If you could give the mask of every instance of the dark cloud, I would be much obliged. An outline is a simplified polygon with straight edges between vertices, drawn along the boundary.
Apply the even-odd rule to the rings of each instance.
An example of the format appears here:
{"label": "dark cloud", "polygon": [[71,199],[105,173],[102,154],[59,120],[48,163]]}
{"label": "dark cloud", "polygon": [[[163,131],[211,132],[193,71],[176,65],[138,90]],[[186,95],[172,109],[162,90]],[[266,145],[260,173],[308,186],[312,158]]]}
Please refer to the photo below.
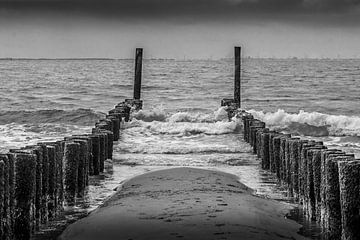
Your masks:
{"label": "dark cloud", "polygon": [[17,10],[69,12],[73,11],[86,14],[94,15],[98,14],[103,15],[122,17],[140,17],[187,16],[194,16],[192,17],[203,16],[216,17],[221,16],[234,17],[242,15],[248,15],[260,13],[263,14],[287,14],[328,13],[326,12],[344,13],[355,8],[360,4],[360,0],[0,0],[0,8],[4,9]]}

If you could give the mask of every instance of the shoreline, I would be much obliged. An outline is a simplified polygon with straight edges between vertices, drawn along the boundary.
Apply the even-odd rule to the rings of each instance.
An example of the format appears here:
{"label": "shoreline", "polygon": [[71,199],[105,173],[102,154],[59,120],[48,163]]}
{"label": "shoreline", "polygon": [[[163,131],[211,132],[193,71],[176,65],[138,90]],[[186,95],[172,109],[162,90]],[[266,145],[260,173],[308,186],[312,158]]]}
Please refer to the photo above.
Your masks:
{"label": "shoreline", "polygon": [[298,234],[301,225],[292,220],[286,219],[286,216],[294,206],[273,200],[265,199],[252,195],[252,190],[241,183],[235,175],[217,171],[183,167],[155,171],[143,174],[127,180],[118,188],[117,192],[98,208],[87,216],[68,226],[59,239],[63,240],[100,239],[169,239],[177,238],[188,239],[240,239],[293,239],[310,239]]}

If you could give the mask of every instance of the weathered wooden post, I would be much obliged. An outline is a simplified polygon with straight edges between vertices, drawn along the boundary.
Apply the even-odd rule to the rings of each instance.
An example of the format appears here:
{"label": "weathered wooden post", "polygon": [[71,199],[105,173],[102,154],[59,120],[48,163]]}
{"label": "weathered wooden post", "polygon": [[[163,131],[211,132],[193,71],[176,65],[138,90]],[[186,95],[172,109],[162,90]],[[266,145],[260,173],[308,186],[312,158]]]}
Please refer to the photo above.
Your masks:
{"label": "weathered wooden post", "polygon": [[140,99],[141,95],[141,87],[142,69],[142,68],[143,48],[136,48],[136,52],[135,67],[135,73],[134,90],[134,94],[133,98],[136,99]]}
{"label": "weathered wooden post", "polygon": [[316,198],[314,187],[314,177],[313,164],[314,156],[324,148],[324,146],[318,146],[316,145],[313,147],[308,148],[306,157],[307,161],[306,170],[305,169],[306,174],[306,178],[305,185],[306,183],[305,190],[305,195],[307,212],[310,219],[315,220],[316,218],[316,202],[315,198]]}
{"label": "weathered wooden post", "polygon": [[106,118],[111,120],[113,123],[113,129],[111,130],[113,133],[114,138],[113,141],[117,141],[119,140],[120,126],[120,121],[118,117],[114,116],[108,115]]}
{"label": "weathered wooden post", "polygon": [[[43,203],[41,207],[44,213],[42,223],[44,223],[48,220],[55,217],[57,210],[57,197],[58,185],[57,181],[59,168],[58,167],[58,155],[57,151],[59,150],[56,142],[42,142],[37,144],[39,146],[30,147],[32,153],[37,156],[37,164],[42,165],[41,174],[42,179],[41,186],[38,180],[37,182],[42,189],[43,193]],[[42,159],[38,159],[39,155],[42,155]],[[46,178],[46,183],[45,180],[45,176]]]}
{"label": "weathered wooden post", "polygon": [[48,193],[49,183],[49,166],[48,151],[46,146],[44,145],[39,145],[39,151],[41,151],[42,155],[42,167],[41,165],[42,171],[42,180],[41,209],[41,223],[46,223],[48,220],[48,203],[49,197]]}
{"label": "weathered wooden post", "polygon": [[263,169],[270,169],[270,165],[269,146],[269,137],[270,135],[268,131],[264,131],[261,136],[262,149],[261,157],[262,155],[262,165]]}
{"label": "weathered wooden post", "polygon": [[86,169],[88,149],[88,142],[85,140],[77,139],[73,139],[74,142],[79,144],[79,152],[78,171],[77,194],[78,198],[79,197],[83,196],[86,184]]}
{"label": "weathered wooden post", "polygon": [[[42,175],[43,157],[43,153],[40,146],[34,146],[34,148],[32,151],[36,156],[36,182],[35,203],[35,229],[39,231],[41,220],[41,213],[43,212],[42,205],[42,197],[43,199],[42,190]],[[10,158],[14,159],[14,154],[9,154],[9,160]]]}
{"label": "weathered wooden post", "polygon": [[257,151],[256,144],[257,142],[256,137],[256,133],[258,129],[262,129],[265,128],[265,123],[260,121],[261,120],[256,119],[252,119],[249,124],[249,142],[254,149],[253,150],[255,154]]}
{"label": "weathered wooden post", "polygon": [[75,204],[75,199],[77,191],[78,185],[78,170],[79,154],[80,144],[73,142],[66,142],[65,144],[64,157],[64,177],[65,195],[65,199],[69,206]]}
{"label": "weathered wooden post", "polygon": [[95,134],[94,134],[90,136],[92,143],[92,157],[89,169],[90,173],[90,175],[99,175],[100,169],[100,136]]}
{"label": "weathered wooden post", "polygon": [[[0,154],[0,161],[4,162],[3,179],[3,183],[2,181],[3,186],[2,188],[3,200],[1,208],[1,212],[2,211],[0,216],[2,220],[0,224],[1,224],[3,229],[3,233],[4,237],[9,236],[10,230],[10,223],[9,204],[10,198],[9,177],[9,160],[6,154]],[[3,238],[6,239],[8,238]]]}
{"label": "weathered wooden post", "polygon": [[312,164],[313,178],[314,191],[315,201],[315,217],[318,222],[320,222],[320,209],[321,198],[320,194],[321,182],[321,176],[322,178],[321,171],[321,156],[322,150],[318,150],[320,151],[314,151],[313,156]]}
{"label": "weathered wooden post", "polygon": [[290,177],[289,175],[290,180],[290,184],[289,186],[291,195],[295,197],[296,201],[298,197],[298,184],[299,164],[298,148],[299,140],[301,139],[296,138],[292,138],[290,139],[289,140],[289,150],[290,168],[289,166],[290,172]]}
{"label": "weathered wooden post", "polygon": [[276,154],[274,150],[274,145],[273,143],[274,137],[278,136],[280,134],[277,132],[270,132],[269,135],[269,159],[270,171],[274,173],[276,172],[275,159],[275,154]]}
{"label": "weathered wooden post", "polygon": [[[288,138],[285,143],[285,150],[284,154],[285,162],[285,178],[284,180],[285,182],[288,186],[290,189],[291,181],[291,174],[292,174],[290,169],[291,167],[290,150],[290,144],[291,138]],[[289,192],[292,194],[292,191]]]}
{"label": "weathered wooden post", "polygon": [[125,122],[128,122],[129,120],[131,107],[127,104],[123,102],[124,103],[120,103],[115,106],[115,109],[110,110],[109,112],[110,114],[115,112],[116,114],[116,112],[121,113],[122,117],[124,118]]}
{"label": "weathered wooden post", "polygon": [[360,200],[360,160],[356,160],[352,161],[341,161],[338,163],[339,173],[340,197],[342,222],[342,239],[347,240],[353,240],[360,239]]}
{"label": "weathered wooden post", "polygon": [[108,153],[107,148],[108,147],[107,142],[107,135],[103,133],[99,132],[97,133],[100,137],[100,155],[99,153],[100,158],[99,167],[99,171],[102,172],[104,171],[104,163],[107,158]]}
{"label": "weathered wooden post", "polygon": [[261,158],[261,134],[265,128],[263,129],[257,129],[255,133],[255,138],[256,140],[254,149],[254,153],[257,154],[258,158],[262,159]]}
{"label": "weathered wooden post", "polygon": [[243,117],[244,127],[244,140],[247,142],[249,142],[249,133],[250,121],[254,119],[253,115],[248,115]]}
{"label": "weathered wooden post", "polygon": [[1,159],[0,162],[0,214],[1,218],[0,227],[0,239],[3,239],[4,233],[4,228],[2,219],[4,206],[4,194],[5,186],[4,186],[5,164]]}
{"label": "weathered wooden post", "polygon": [[92,131],[93,134],[95,134],[99,136],[99,142],[100,146],[99,151],[99,172],[103,172],[104,170],[104,163],[105,161],[108,157],[109,152],[108,149],[109,145],[108,140],[109,142],[108,134],[104,132],[108,130],[99,129],[97,128],[93,128]]}
{"label": "weathered wooden post", "polygon": [[306,207],[305,200],[306,202],[306,186],[307,176],[306,172],[307,166],[307,149],[313,146],[314,146],[315,143],[301,140],[301,142],[299,146],[299,161],[300,159],[299,166],[299,193],[300,200],[303,204],[303,207]]}
{"label": "weathered wooden post", "polygon": [[[92,174],[90,170],[93,164],[92,163],[92,142],[91,135],[74,135],[72,136],[64,139],[67,140],[72,140],[75,142],[79,141],[80,145],[83,142],[87,145],[82,147],[82,148],[86,148],[86,152],[84,149],[83,151],[85,152],[84,157],[84,164],[83,169],[84,173],[83,174],[84,187],[88,185],[89,183],[89,175]],[[80,181],[82,181],[83,180],[79,180],[79,186],[81,186],[82,183]],[[79,175],[83,175],[82,174],[79,173]]]}
{"label": "weathered wooden post", "polygon": [[327,183],[326,190],[326,223],[327,235],[328,239],[341,239],[342,226],[341,211],[340,195],[339,178],[339,174],[338,161],[353,161],[355,156],[347,155],[343,155],[341,156],[330,156],[328,160],[327,160],[325,164],[326,178],[326,185]]}
{"label": "weathered wooden post", "polygon": [[241,47],[235,47],[235,82],[234,87],[235,85],[234,92],[234,98],[237,108],[240,108],[241,106]]}
{"label": "weathered wooden post", "polygon": [[10,223],[11,231],[13,228],[14,215],[15,197],[15,159],[13,154],[8,153],[7,156],[8,156],[9,164],[9,205],[10,219]]}
{"label": "weathered wooden post", "polygon": [[321,200],[320,205],[320,225],[322,229],[327,229],[327,209],[326,204],[327,192],[326,194],[327,188],[327,179],[326,164],[330,156],[335,156],[344,155],[345,153],[337,149],[330,149],[332,150],[327,149],[323,149],[321,152],[321,175],[320,196]]}
{"label": "weathered wooden post", "polygon": [[112,131],[102,130],[101,129],[101,133],[105,134],[107,139],[107,159],[112,159],[113,153],[113,147],[114,135]]}
{"label": "weathered wooden post", "polygon": [[279,136],[274,136],[273,139],[272,143],[273,147],[273,158],[274,172],[275,172],[278,179],[280,180],[281,174],[281,166],[280,168],[281,161],[280,157],[281,139],[282,135],[277,135]]}
{"label": "weathered wooden post", "polygon": [[56,197],[57,201],[56,204],[57,212],[59,212],[63,210],[64,195],[63,174],[63,162],[64,150],[65,142],[63,141],[57,141],[55,146],[56,148],[56,161],[57,171],[56,182],[56,186],[57,192],[56,190],[57,199]]}
{"label": "weathered wooden post", "polygon": [[31,212],[35,190],[36,172],[35,170],[36,166],[36,156],[32,154],[17,153],[15,156],[15,205],[14,220],[14,239],[19,240],[23,240],[30,239],[32,230]]}
{"label": "weathered wooden post", "polygon": [[288,173],[287,168],[288,165],[287,156],[286,152],[287,153],[286,149],[288,145],[287,142],[291,137],[291,134],[283,134],[281,138],[280,139],[280,180],[287,184],[287,177]]}
{"label": "weathered wooden post", "polygon": [[48,154],[49,168],[49,176],[48,174],[49,179],[48,192],[49,196],[48,207],[48,214],[49,219],[53,219],[55,217],[56,209],[56,184],[57,186],[56,180],[57,172],[56,174],[57,169],[56,162],[56,153],[55,148],[54,146],[45,144],[47,149]]}

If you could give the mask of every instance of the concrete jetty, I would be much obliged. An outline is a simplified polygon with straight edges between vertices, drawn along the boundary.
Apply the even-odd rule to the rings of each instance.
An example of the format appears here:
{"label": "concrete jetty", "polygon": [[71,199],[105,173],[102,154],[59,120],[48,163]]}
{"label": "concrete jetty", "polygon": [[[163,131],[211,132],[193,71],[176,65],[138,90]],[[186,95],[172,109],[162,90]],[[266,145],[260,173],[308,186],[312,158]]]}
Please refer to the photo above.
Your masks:
{"label": "concrete jetty", "polygon": [[294,206],[271,200],[267,200],[253,195],[251,190],[237,180],[236,176],[222,172],[191,168],[175,168],[157,171],[141,175],[125,182],[119,190],[99,208],[88,216],[69,226],[60,237],[61,240],[83,240],[100,239],[113,240],[167,239],[227,239],[307,239],[297,234],[297,232],[301,226],[293,221],[286,219],[285,214]]}

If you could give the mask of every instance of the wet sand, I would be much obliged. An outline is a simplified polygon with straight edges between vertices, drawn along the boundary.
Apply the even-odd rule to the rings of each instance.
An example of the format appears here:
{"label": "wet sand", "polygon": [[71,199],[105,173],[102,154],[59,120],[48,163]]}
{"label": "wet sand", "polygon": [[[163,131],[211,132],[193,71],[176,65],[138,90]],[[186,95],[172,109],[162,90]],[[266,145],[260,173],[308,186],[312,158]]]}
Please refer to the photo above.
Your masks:
{"label": "wet sand", "polygon": [[243,239],[307,239],[297,234],[301,225],[291,220],[285,218],[285,216],[293,206],[272,200],[264,199],[252,195],[251,190],[239,182],[236,176],[222,172],[189,168],[176,168],[151,172],[131,179],[123,184],[121,188],[99,208],[86,217],[69,226],[60,237],[61,240],[90,240],[94,239],[119,240],[155,239],[159,240],[176,239]]}

